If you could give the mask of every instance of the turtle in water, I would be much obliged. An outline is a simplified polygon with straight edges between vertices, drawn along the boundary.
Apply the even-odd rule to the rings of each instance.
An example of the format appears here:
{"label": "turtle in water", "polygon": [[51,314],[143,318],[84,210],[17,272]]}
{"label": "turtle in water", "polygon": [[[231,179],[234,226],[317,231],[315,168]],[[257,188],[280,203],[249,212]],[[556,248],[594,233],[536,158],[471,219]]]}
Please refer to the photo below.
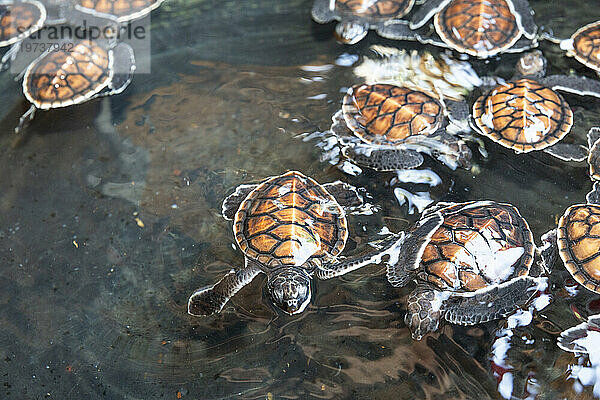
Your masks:
{"label": "turtle in water", "polygon": [[535,247],[532,234],[526,221],[514,206],[490,201],[473,201],[464,203],[440,203],[426,210],[413,230],[407,234],[398,249],[400,255],[396,263],[388,263],[387,277],[392,286],[401,288],[415,278],[418,284],[409,296],[405,321],[415,339],[419,340],[426,334],[437,330],[442,319],[458,325],[472,325],[497,319],[507,315],[528,301],[542,284],[544,278],[536,278],[532,276]]}
{"label": "turtle in water", "polygon": [[566,50],[568,56],[571,56],[581,63],[594,70],[600,75],[600,21],[596,21],[585,26],[577,30],[569,39],[563,40],[552,40],[556,42],[559,42],[561,49]]}
{"label": "turtle in water", "polygon": [[133,51],[130,46],[124,43],[110,44],[100,41],[73,41],[57,42],[58,47],[52,47],[29,65],[25,72],[22,85],[24,94],[31,104],[30,108],[20,119],[15,131],[19,133],[26,121],[32,119],[37,109],[48,110],[82,103],[97,97],[121,93],[131,82],[135,68],[135,61]]}
{"label": "turtle in water", "polygon": [[449,100],[441,101],[435,96],[415,89],[387,84],[363,85],[351,86],[343,100],[342,109],[333,116],[333,123],[330,130],[338,137],[342,145],[342,153],[357,164],[381,171],[416,168],[424,162],[422,153],[430,154],[451,168],[468,167],[470,163],[471,152],[462,139],[446,130],[448,120],[455,121],[468,121],[469,115],[467,102]]}
{"label": "turtle in water", "polygon": [[414,4],[415,0],[371,0],[367,1],[359,0],[315,0],[312,10],[312,17],[316,22],[324,24],[335,20],[339,21],[335,29],[335,35],[338,41],[345,44],[355,44],[364,38],[370,28],[378,31],[384,27],[386,23],[392,20],[400,18],[409,13]]}
{"label": "turtle in water", "polygon": [[[532,12],[527,0],[429,0],[415,12],[410,22],[402,21],[392,21],[378,31],[380,35],[391,39],[404,40],[417,40],[423,43],[449,48],[480,58],[487,58],[503,52],[519,52],[537,46],[537,26],[532,16]],[[433,16],[434,31],[425,25]]]}
{"label": "turtle in water", "polygon": [[536,50],[520,57],[516,67],[516,76],[511,80],[492,87],[474,102],[472,115],[474,124],[472,124],[473,129],[497,143],[518,153],[525,153],[537,150],[541,150],[565,161],[584,161],[588,155],[588,148],[582,145],[558,143],[570,131],[573,124],[573,113],[568,103],[556,90],[582,95],[600,97],[600,81],[572,75],[557,75],[545,76],[546,61],[541,52]]}
{"label": "turtle in water", "polygon": [[[76,25],[80,25],[78,17],[89,16],[112,21],[118,24],[121,24],[140,19],[148,15],[152,11],[160,6],[164,0],[75,0],[73,3],[73,9],[69,14],[68,20]],[[79,16],[75,13],[80,13],[84,15]]]}
{"label": "turtle in water", "polygon": [[12,46],[4,55],[1,61],[1,69],[5,69],[9,62],[15,58],[20,48],[20,42],[39,30],[44,26],[47,16],[46,8],[41,2],[34,0],[26,0],[18,1],[10,0],[8,1],[0,1],[0,47]]}
{"label": "turtle in water", "polygon": [[231,271],[215,284],[195,291],[188,300],[188,313],[195,316],[208,315],[220,312],[229,299],[261,273],[267,274],[266,288],[271,301],[280,309],[290,315],[302,313],[311,300],[311,282],[314,276],[320,279],[327,279],[344,274],[371,263],[379,263],[382,256],[389,253],[398,239],[393,235],[384,240],[391,244],[361,257],[341,259],[339,255],[344,249],[348,234],[345,208],[353,208],[362,206],[362,198],[355,188],[339,181],[323,185],[297,171],[291,171],[284,174],[268,178],[258,184],[239,186],[234,193],[224,200],[222,210],[223,218],[233,221],[233,232],[237,243],[245,258],[244,266]]}

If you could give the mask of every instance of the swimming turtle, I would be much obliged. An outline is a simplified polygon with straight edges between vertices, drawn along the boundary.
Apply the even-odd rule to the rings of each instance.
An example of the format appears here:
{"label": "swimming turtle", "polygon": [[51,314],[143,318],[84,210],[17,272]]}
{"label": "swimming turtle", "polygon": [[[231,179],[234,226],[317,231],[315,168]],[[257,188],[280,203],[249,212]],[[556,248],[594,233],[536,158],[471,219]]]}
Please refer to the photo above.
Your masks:
{"label": "swimming turtle", "polygon": [[[459,52],[482,58],[487,58],[503,52],[519,52],[537,46],[537,27],[527,0],[429,0],[416,11],[410,23],[403,21],[392,21],[378,31],[380,35],[391,39],[404,40],[417,40],[423,43],[454,49]],[[434,32],[426,24],[433,16]]]}
{"label": "swimming turtle", "polygon": [[41,2],[34,0],[24,0],[20,1],[10,0],[2,0],[0,3],[0,47],[13,46],[9,50],[3,57],[1,61],[1,68],[3,69],[7,66],[9,61],[14,59],[20,48],[20,42],[39,30],[43,27],[47,17],[46,9]]}
{"label": "swimming turtle", "polygon": [[437,330],[442,318],[451,323],[462,325],[472,325],[489,321],[505,316],[527,302],[534,294],[541,281],[530,273],[534,258],[535,246],[532,233],[526,221],[514,205],[485,201],[473,201],[464,203],[440,203],[424,211],[420,220],[399,246],[399,258],[396,263],[388,263],[387,280],[395,287],[403,287],[413,279],[417,280],[417,286],[409,296],[405,321],[415,339],[419,340],[426,334]]}
{"label": "swimming turtle", "polygon": [[131,82],[135,68],[135,61],[133,51],[130,46],[124,43],[110,45],[102,41],[89,41],[73,41],[57,42],[58,47],[49,49],[27,67],[23,80],[23,93],[32,105],[28,111],[22,116],[15,131],[19,133],[27,119],[32,120],[37,109],[45,110],[79,104],[100,96],[105,96],[121,93]]}
{"label": "swimming turtle", "polygon": [[[339,255],[344,249],[348,234],[345,208],[361,207],[363,199],[353,187],[339,181],[323,185],[297,171],[291,171],[284,174],[268,178],[258,184],[239,186],[234,193],[224,200],[222,208],[223,218],[233,221],[233,232],[237,243],[245,258],[244,266],[232,270],[215,284],[195,291],[188,300],[188,313],[195,316],[208,315],[220,312],[229,299],[261,273],[267,274],[266,288],[269,298],[280,309],[290,315],[301,313],[311,300],[311,282],[314,276],[320,279],[327,279],[347,273],[370,263],[380,262],[382,257],[392,247],[388,246],[361,257],[341,259]],[[392,234],[388,239],[392,246],[397,239]]]}
{"label": "swimming turtle", "polygon": [[[142,18],[161,5],[164,0],[75,0],[73,4],[74,10],[81,13],[103,19],[110,20],[118,24],[124,23]],[[74,21],[74,14],[71,13],[68,19],[72,22]]]}
{"label": "swimming turtle", "polygon": [[312,10],[312,16],[315,21],[319,23],[328,23],[334,20],[340,21],[335,28],[335,35],[338,41],[345,44],[355,44],[364,38],[370,28],[378,31],[383,28],[388,21],[403,17],[411,10],[415,2],[414,0],[371,0],[367,1],[359,0],[315,0]]}
{"label": "swimming turtle", "polygon": [[573,124],[573,113],[568,103],[556,90],[582,95],[600,97],[600,82],[575,75],[557,75],[545,76],[546,61],[540,51],[533,51],[522,56],[517,64],[517,74],[512,80],[500,84],[490,89],[476,100],[473,106],[473,129],[503,146],[512,149],[517,153],[526,153],[537,150],[541,150],[565,161],[583,161],[588,155],[588,148],[582,145],[557,143],[570,131]]}
{"label": "swimming turtle", "polygon": [[358,164],[380,171],[416,168],[422,164],[424,158],[420,153],[430,154],[452,169],[469,166],[471,152],[462,139],[446,131],[447,119],[460,122],[469,119],[469,111],[466,102],[448,100],[442,101],[432,94],[406,87],[384,84],[362,85],[350,87],[343,100],[342,109],[333,116],[332,132],[340,138],[343,154]]}
{"label": "swimming turtle", "polygon": [[579,29],[568,39],[559,41],[561,49],[566,50],[568,56],[572,56],[581,63],[594,70],[600,75],[600,21],[596,21],[585,26]]}

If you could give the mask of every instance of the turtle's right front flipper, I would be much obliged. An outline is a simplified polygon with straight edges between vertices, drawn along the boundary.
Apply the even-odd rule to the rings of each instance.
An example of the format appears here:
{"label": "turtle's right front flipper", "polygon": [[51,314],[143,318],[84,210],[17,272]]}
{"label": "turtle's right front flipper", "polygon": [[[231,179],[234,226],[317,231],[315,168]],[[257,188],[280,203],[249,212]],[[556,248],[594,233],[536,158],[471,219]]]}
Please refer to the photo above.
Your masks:
{"label": "turtle's right front flipper", "polygon": [[357,145],[355,146],[348,146],[342,149],[343,155],[352,160],[361,166],[367,167],[379,171],[391,171],[405,169],[411,169],[419,167],[424,161],[423,156],[416,151],[407,149],[397,148],[374,148],[368,145]]}
{"label": "turtle's right front flipper", "polygon": [[253,278],[261,272],[259,268],[250,263],[246,262],[246,266],[240,269],[232,270],[214,285],[198,289],[191,295],[188,301],[188,314],[195,316],[206,316],[220,312],[229,299],[247,284],[251,282]]}
{"label": "turtle's right front flipper", "polygon": [[242,202],[248,195],[253,190],[259,185],[257,184],[242,184],[237,187],[234,193],[230,195],[223,201],[222,206],[222,215],[224,219],[229,220],[233,220],[236,213],[240,206]]}
{"label": "turtle's right front flipper", "polygon": [[359,193],[357,188],[351,185],[341,181],[335,181],[335,182],[324,184],[322,185],[328,193],[332,195],[339,204],[346,209],[350,210],[359,208],[363,207],[364,203],[363,196]]}

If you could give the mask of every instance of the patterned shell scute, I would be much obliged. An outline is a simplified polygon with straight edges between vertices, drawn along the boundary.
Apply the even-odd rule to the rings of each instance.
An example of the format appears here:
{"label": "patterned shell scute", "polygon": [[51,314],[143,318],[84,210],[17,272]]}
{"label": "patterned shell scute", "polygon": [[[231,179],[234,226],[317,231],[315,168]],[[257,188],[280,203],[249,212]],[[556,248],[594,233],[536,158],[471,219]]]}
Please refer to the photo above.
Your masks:
{"label": "patterned shell scute", "polygon": [[159,6],[163,0],[78,0],[77,2],[80,7],[98,13],[114,16],[125,21],[140,18]]}
{"label": "patterned shell scute", "polygon": [[23,84],[24,92],[29,101],[41,109],[46,109],[82,103],[106,87],[112,78],[111,62],[108,51],[92,42],[82,41],[70,46],[66,46],[62,49],[50,52],[30,65],[26,73]]}
{"label": "patterned shell scute", "polygon": [[473,291],[504,282],[515,277],[528,274],[532,262],[535,248],[532,234],[527,223],[521,216],[516,208],[510,205],[491,202],[473,202],[453,205],[440,211],[444,219],[443,224],[438,228],[425,248],[421,261],[422,270],[419,277],[437,286],[441,289],[466,292]]}
{"label": "patterned shell scute", "polygon": [[516,81],[500,85],[486,94],[478,98],[473,107],[473,117],[477,126],[483,134],[498,143],[519,153],[523,153],[546,148],[560,141],[569,131],[573,123],[573,114],[569,106],[560,94],[534,80],[524,78]]}
{"label": "patterned shell scute", "polygon": [[314,180],[297,172],[293,171],[283,175],[271,178],[263,182],[246,197],[236,214],[234,221],[234,235],[239,246],[246,256],[269,268],[275,268],[283,266],[303,266],[309,270],[329,261],[343,250],[348,235],[347,224],[344,211],[332,196]]}
{"label": "patterned shell scute", "polygon": [[414,3],[414,0],[337,0],[335,3],[336,10],[342,14],[350,14],[374,20],[385,20],[402,17],[410,11]]}
{"label": "patterned shell scute", "polygon": [[591,68],[597,71],[600,71],[600,21],[587,25],[576,32],[572,37],[574,50],[573,51],[575,57],[578,61]]}
{"label": "patterned shell scute", "polygon": [[446,7],[435,15],[434,22],[437,32],[445,43],[460,52],[464,52],[474,56],[485,58],[501,52],[513,46],[521,35],[521,31],[507,1],[503,0],[452,0]]}
{"label": "patterned shell scute", "polygon": [[582,204],[569,207],[559,221],[558,240],[559,254],[567,269],[578,283],[590,290],[600,294],[600,205]]}
{"label": "patterned shell scute", "polygon": [[400,143],[409,136],[418,135],[428,135],[434,133],[441,127],[443,120],[443,106],[437,99],[424,92],[387,84],[375,84],[373,85],[358,85],[350,88],[343,101],[342,111],[347,125],[359,138],[368,143],[387,145],[394,145]]}
{"label": "patterned shell scute", "polygon": [[40,18],[46,18],[39,6],[33,3],[25,2],[12,4],[0,4],[0,44],[7,45],[13,43],[25,32],[33,28],[36,25],[41,23]]}

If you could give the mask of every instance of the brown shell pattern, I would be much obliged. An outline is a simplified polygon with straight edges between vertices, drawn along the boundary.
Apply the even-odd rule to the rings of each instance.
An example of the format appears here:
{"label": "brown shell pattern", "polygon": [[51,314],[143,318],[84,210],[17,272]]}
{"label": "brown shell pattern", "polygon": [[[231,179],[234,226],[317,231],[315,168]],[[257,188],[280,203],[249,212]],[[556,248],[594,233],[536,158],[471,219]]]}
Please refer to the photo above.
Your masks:
{"label": "brown shell pattern", "polygon": [[32,3],[23,2],[10,5],[0,5],[0,42],[10,41],[33,27],[40,19],[42,17],[40,9]]}
{"label": "brown shell pattern", "polygon": [[473,117],[478,128],[486,136],[498,143],[519,153],[523,153],[546,148],[561,140],[569,131],[573,123],[573,114],[569,106],[561,95],[531,79],[521,79],[516,81],[500,85],[486,94],[478,98],[473,107]]}
{"label": "brown shell pattern", "polygon": [[594,292],[600,293],[600,206],[588,204],[570,206],[560,220],[557,237],[560,256],[564,263],[566,268],[577,282]]}
{"label": "brown shell pattern", "polygon": [[302,266],[311,270],[329,261],[343,250],[348,235],[347,224],[344,211],[332,196],[314,180],[298,172],[292,171],[265,181],[252,191],[242,203],[234,218],[234,235],[241,250],[251,259],[256,260],[268,268],[275,268],[283,266]]}
{"label": "brown shell pattern", "polygon": [[24,92],[28,99],[40,109],[46,109],[71,105],[84,102],[107,86],[111,78],[111,72],[109,68],[109,56],[106,50],[97,45],[87,41],[83,41],[59,51],[53,51],[29,66],[23,82]]}
{"label": "brown shell pattern", "polygon": [[342,110],[347,126],[360,138],[368,143],[394,145],[413,135],[426,135],[434,133],[441,127],[443,120],[443,107],[437,99],[423,92],[387,84],[377,84],[373,85],[358,85],[350,88],[343,101]]}
{"label": "brown shell pattern", "polygon": [[414,4],[414,0],[338,0],[336,3],[336,9],[341,13],[345,13],[377,20],[385,20],[402,17],[410,11]]}
{"label": "brown shell pattern", "polygon": [[164,0],[77,0],[80,6],[94,11],[100,13],[112,15],[118,17],[124,17],[124,18],[135,15],[144,11],[150,11],[158,6]]}
{"label": "brown shell pattern", "polygon": [[528,274],[531,265],[533,261],[534,249],[533,237],[527,223],[514,206],[490,202],[472,202],[453,205],[441,210],[444,220],[442,224],[433,235],[421,258],[422,271],[418,277],[437,286],[442,290],[473,291],[495,284],[504,282],[514,277]]}
{"label": "brown shell pattern", "polygon": [[574,56],[577,60],[590,68],[600,72],[600,21],[599,21],[589,24],[575,32],[572,37],[574,50]]}
{"label": "brown shell pattern", "polygon": [[485,58],[503,51],[509,48],[518,40],[522,33],[508,4],[505,0],[452,0],[446,7],[435,15],[434,22],[436,31],[444,42],[455,50],[479,57]]}

